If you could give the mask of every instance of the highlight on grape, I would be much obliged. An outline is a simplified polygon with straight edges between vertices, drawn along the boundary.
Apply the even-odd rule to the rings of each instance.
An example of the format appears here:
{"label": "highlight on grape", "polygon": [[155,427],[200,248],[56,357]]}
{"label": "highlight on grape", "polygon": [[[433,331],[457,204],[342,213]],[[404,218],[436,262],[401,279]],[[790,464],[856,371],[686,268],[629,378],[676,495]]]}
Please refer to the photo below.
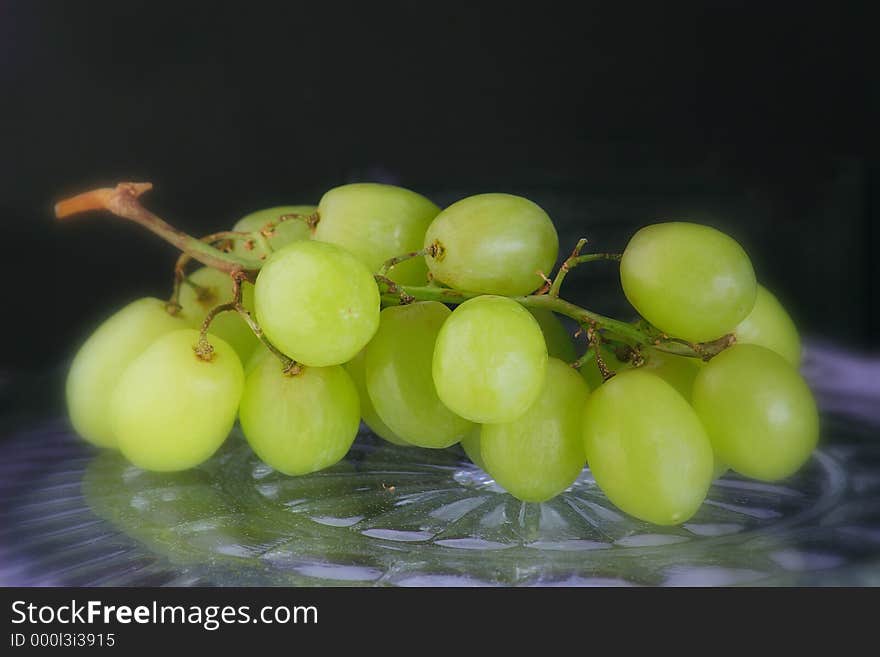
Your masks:
{"label": "highlight on grape", "polygon": [[[798,330],[776,296],[758,283],[749,256],[733,238],[713,228],[681,221],[652,224],[636,232],[621,253],[586,253],[583,238],[554,273],[559,247],[556,229],[546,212],[530,200],[509,194],[478,194],[442,209],[414,191],[373,182],[345,185],[328,191],[317,205],[290,205],[255,211],[225,230],[198,239],[176,229],[141,205],[150,183],[121,183],[114,188],[93,189],[55,205],[59,219],[98,209],[141,225],[179,249],[170,299],[141,298],[116,311],[79,347],[65,383],[69,416],[76,433],[99,448],[118,449],[133,465],[156,472],[189,469],[211,458],[237,422],[257,457],[291,477],[327,468],[345,457],[363,421],[378,437],[397,445],[439,450],[460,443],[470,459],[516,499],[538,503],[562,493],[588,465],[598,485],[618,508],[636,518],[662,525],[685,523],[700,507],[713,480],[729,469],[756,480],[775,481],[793,475],[809,458],[820,436],[814,397],[797,370],[802,355]],[[564,300],[561,288],[572,269],[600,260],[618,261],[622,290],[638,315],[634,322],[610,318]],[[572,335],[559,317],[578,325]]]}

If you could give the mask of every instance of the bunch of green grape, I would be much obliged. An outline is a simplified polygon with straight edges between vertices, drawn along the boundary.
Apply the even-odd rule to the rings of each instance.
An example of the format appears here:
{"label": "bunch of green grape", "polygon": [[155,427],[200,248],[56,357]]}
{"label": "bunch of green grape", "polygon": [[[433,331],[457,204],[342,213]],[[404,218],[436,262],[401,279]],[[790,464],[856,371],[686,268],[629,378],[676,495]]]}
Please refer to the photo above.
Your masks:
{"label": "bunch of green grape", "polygon": [[[712,228],[685,222],[658,223],[638,230],[619,257],[622,290],[640,317],[632,324],[604,318],[566,302],[559,295],[562,279],[571,267],[590,259],[573,254],[550,281],[560,249],[554,225],[542,208],[523,197],[493,193],[466,197],[443,210],[417,193],[395,186],[367,183],[332,188],[317,205],[269,208],[238,221],[224,257],[246,256],[262,265],[234,281],[229,272],[205,267],[185,276],[173,304],[153,298],[137,299],[106,320],[77,352],[66,383],[69,412],[75,431],[95,445],[117,449],[136,466],[159,472],[191,468],[213,456],[237,421],[255,454],[271,467],[292,477],[326,468],[345,457],[363,420],[379,437],[398,445],[444,450],[460,442],[471,460],[520,501],[543,502],[565,491],[588,465],[599,486],[622,511],[656,524],[681,524],[693,515],[704,500],[711,482],[728,469],[765,482],[787,478],[805,463],[817,443],[819,427],[816,403],[798,371],[801,343],[792,320],[773,295],[758,284],[749,257],[734,239]],[[576,340],[557,315],[565,315],[580,324]],[[228,312],[208,315],[220,305]]]}

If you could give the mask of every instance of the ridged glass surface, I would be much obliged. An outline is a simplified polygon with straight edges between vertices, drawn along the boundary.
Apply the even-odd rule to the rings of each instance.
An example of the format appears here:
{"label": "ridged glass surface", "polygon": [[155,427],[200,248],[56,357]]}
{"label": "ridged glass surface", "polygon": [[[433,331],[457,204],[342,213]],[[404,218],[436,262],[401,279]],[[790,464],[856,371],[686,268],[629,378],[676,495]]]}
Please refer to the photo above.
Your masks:
{"label": "ridged glass surface", "polygon": [[0,445],[0,585],[591,585],[880,584],[880,446],[876,425],[862,413],[825,414],[822,446],[802,472],[780,484],[762,484],[730,474],[714,484],[700,512],[682,527],[661,528],[629,518],[611,505],[586,471],[562,496],[541,505],[521,503],[499,489],[490,478],[468,462],[459,449],[419,450],[392,446],[364,432],[345,461],[326,471],[301,477],[286,477],[259,462],[236,431],[219,454],[197,470],[172,475],[147,473],[127,464],[115,453],[92,450],[71,434],[64,421],[46,421],[18,431]]}

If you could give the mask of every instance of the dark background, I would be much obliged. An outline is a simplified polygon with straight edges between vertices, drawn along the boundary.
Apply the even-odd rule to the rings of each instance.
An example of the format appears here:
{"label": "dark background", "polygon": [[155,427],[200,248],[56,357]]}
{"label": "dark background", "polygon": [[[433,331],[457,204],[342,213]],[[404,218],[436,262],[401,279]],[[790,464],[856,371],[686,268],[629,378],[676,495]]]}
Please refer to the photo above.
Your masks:
{"label": "dark background", "polygon": [[[876,87],[869,87],[866,3],[548,3],[296,2],[280,3],[37,2],[0,0],[0,208],[4,268],[1,372],[44,371],[60,367],[97,321],[137,295],[168,295],[174,250],[140,228],[95,214],[61,225],[52,219],[51,205],[64,195],[123,180],[151,180],[157,185],[146,204],[188,232],[205,233],[230,226],[243,213],[273,204],[314,202],[330,187],[357,179],[397,182],[444,204],[476,191],[523,193],[544,206],[558,223],[563,252],[584,234],[598,250],[621,250],[634,228],[659,218],[684,217],[722,227],[742,242],[752,256],[760,279],[781,296],[808,335],[865,348],[880,334],[876,152],[868,141],[875,117]],[[612,264],[597,264],[568,278],[566,295],[598,311],[625,313]]]}

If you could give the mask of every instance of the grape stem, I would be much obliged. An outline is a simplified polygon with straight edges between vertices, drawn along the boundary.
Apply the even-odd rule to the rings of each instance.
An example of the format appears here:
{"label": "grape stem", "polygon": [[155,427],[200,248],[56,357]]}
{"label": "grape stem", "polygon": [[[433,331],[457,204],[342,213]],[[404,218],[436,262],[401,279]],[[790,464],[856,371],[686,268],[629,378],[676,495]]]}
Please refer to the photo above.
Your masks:
{"label": "grape stem", "polygon": [[414,251],[403,254],[390,259],[384,262],[378,272],[378,276],[387,277],[388,273],[397,265],[411,259],[427,255],[431,249],[427,248],[418,251]]}
{"label": "grape stem", "polygon": [[213,348],[209,343],[207,336],[210,326],[216,316],[224,312],[233,311],[237,312],[247,324],[254,334],[271,353],[281,361],[283,373],[289,376],[295,376],[303,371],[303,367],[277,349],[265,335],[259,325],[242,303],[242,282],[248,278],[246,273],[239,271],[231,274],[233,301],[216,306],[210,310],[201,326],[199,340],[196,351],[199,356],[209,361],[213,353]]}
{"label": "grape stem", "polygon": [[[633,349],[643,346],[650,346],[658,350],[682,356],[709,359],[731,344],[733,336],[727,335],[715,341],[704,343],[689,343],[685,341],[671,338],[662,339],[647,334],[634,325],[590,311],[558,297],[554,297],[547,294],[535,294],[526,296],[509,297],[527,308],[545,309],[568,317],[587,327],[610,334]],[[376,280],[382,294],[382,301],[389,305],[403,305],[417,301],[435,301],[456,305],[482,294],[432,286],[406,286],[396,283],[385,277],[376,275]]]}
{"label": "grape stem", "polygon": [[602,356],[600,347],[602,343],[602,339],[596,330],[594,326],[587,326],[586,332],[590,348],[595,354],[595,358],[596,364],[603,381],[609,380],[615,373],[608,368]]}
{"label": "grape stem", "polygon": [[[221,310],[237,310],[257,336],[285,364],[285,371],[291,374],[299,373],[302,367],[280,352],[266,339],[260,328],[240,302],[240,285],[242,280],[253,277],[263,264],[261,259],[249,257],[213,246],[212,241],[231,239],[253,239],[266,238],[270,225],[254,233],[226,231],[198,239],[175,228],[142,206],[138,197],[152,188],[152,184],[125,182],[113,188],[95,189],[62,201],[55,206],[55,213],[59,220],[91,210],[105,209],[117,216],[140,224],[177,248],[191,258],[232,275],[234,283],[234,307]],[[601,339],[607,338],[621,342],[636,352],[643,346],[678,355],[708,360],[735,342],[731,333],[711,342],[694,343],[668,336],[644,325],[634,325],[599,314],[573,304],[559,297],[560,288],[568,271],[581,264],[597,260],[619,260],[622,255],[612,253],[580,254],[587,241],[582,238],[556,274],[549,287],[535,294],[509,297],[528,308],[544,309],[569,317]],[[450,304],[458,304],[482,294],[431,285],[409,286],[398,284],[386,275],[399,262],[432,252],[433,245],[427,249],[401,255],[386,262],[375,277],[383,302],[393,305],[432,300]],[[302,219],[312,228],[319,220],[318,213],[282,215],[281,220]]]}
{"label": "grape stem", "polygon": [[562,284],[568,272],[578,265],[599,260],[614,260],[619,261],[623,255],[614,253],[598,253],[581,255],[580,253],[587,242],[587,238],[581,238],[573,250],[570,256],[563,262],[558,271],[549,288],[548,294],[552,297],[558,297],[561,289]]}
{"label": "grape stem", "polygon": [[[177,314],[181,308],[179,301],[180,287],[185,282],[195,290],[199,296],[204,301],[207,290],[186,277],[185,272],[186,265],[194,258],[188,253],[184,252],[180,255],[175,264],[171,298],[165,305],[170,314]],[[227,245],[234,240],[245,240],[245,248],[253,249],[252,233],[233,231],[222,231],[199,238],[204,242],[216,246],[225,252],[229,250],[223,244]],[[260,236],[266,251],[270,252],[271,248],[265,238]]]}
{"label": "grape stem", "polygon": [[211,323],[221,312],[236,310],[236,303],[231,302],[216,306],[209,311],[201,326],[199,338],[195,351],[200,358],[209,362],[213,357],[214,348],[208,340],[207,334]]}
{"label": "grape stem", "polygon": [[[181,253],[175,263],[173,280],[172,293],[166,305],[166,309],[171,315],[176,315],[182,308],[179,302],[181,285],[186,278],[185,271],[186,266],[191,259],[188,253]],[[189,284],[195,285],[193,282]],[[197,293],[200,290],[196,289]]]}
{"label": "grape stem", "polygon": [[117,216],[137,223],[205,265],[231,273],[237,270],[255,270],[260,268],[261,264],[259,260],[244,258],[225,252],[174,227],[142,206],[138,197],[153,188],[151,183],[135,183],[127,182],[118,184],[115,188],[106,188],[96,189],[62,201],[55,206],[56,217],[62,219],[91,210],[105,209]]}
{"label": "grape stem", "polygon": [[[638,344],[649,344],[651,339],[634,326],[582,308],[562,299],[544,294],[510,297],[528,308],[546,309],[574,319],[580,324],[594,325],[612,331],[628,341]],[[438,301],[443,303],[458,304],[483,294],[431,286],[406,286],[398,284],[383,276],[377,275],[376,279],[382,293],[382,300],[390,304],[407,303],[400,300],[401,294],[412,300],[425,301]]]}

